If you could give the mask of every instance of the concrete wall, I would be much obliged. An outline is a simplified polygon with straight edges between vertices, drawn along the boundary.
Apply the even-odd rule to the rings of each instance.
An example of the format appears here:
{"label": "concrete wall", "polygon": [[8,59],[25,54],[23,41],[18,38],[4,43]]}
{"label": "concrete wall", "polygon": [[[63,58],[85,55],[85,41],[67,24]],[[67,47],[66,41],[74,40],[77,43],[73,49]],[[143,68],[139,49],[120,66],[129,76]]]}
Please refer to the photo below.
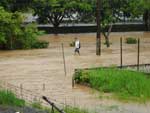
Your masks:
{"label": "concrete wall", "polygon": [[[42,25],[38,26],[39,31],[40,30],[44,30],[48,33],[52,34],[53,33],[89,33],[96,32],[96,27],[95,25],[89,26],[82,26],[84,25],[80,26],[79,25],[77,26],[68,26],[67,28],[67,26],[56,28],[55,28],[51,26],[43,26],[45,25],[41,26]],[[146,31],[146,28],[144,24],[120,24],[116,25],[113,25],[112,32],[123,32],[138,31]]]}

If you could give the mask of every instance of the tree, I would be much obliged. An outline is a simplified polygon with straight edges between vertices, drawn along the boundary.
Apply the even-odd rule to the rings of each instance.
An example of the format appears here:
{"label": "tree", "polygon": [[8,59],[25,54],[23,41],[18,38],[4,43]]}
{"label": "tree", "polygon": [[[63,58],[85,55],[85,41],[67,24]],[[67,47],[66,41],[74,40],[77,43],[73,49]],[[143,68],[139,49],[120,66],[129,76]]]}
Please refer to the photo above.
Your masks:
{"label": "tree", "polygon": [[33,0],[13,0],[12,5],[11,11],[15,12],[16,11],[28,11],[29,8],[31,8],[31,4],[33,3]]}
{"label": "tree", "polygon": [[87,0],[44,0],[46,1],[42,0],[34,0],[33,8],[35,12],[36,13],[34,14],[39,16],[39,22],[46,23],[52,23],[54,27],[58,27],[62,22],[64,18],[64,17],[68,17],[68,18],[72,16],[72,15],[77,13],[79,12],[90,11],[91,9],[90,5],[85,1]]}
{"label": "tree", "polygon": [[143,7],[143,19],[147,28],[148,31],[150,31],[150,1],[148,0],[142,0],[141,3]]}
{"label": "tree", "polygon": [[5,10],[13,12],[18,11],[24,10],[23,11],[27,9],[31,6],[32,0],[1,0],[0,2],[0,6],[4,7]]}
{"label": "tree", "polygon": [[[100,18],[101,24],[100,22],[101,26],[101,30],[103,35],[104,35],[105,39],[105,43],[108,48],[110,46],[109,39],[110,34],[113,27],[113,24],[119,21],[125,21],[125,19],[126,17],[132,19],[139,17],[143,14],[144,6],[145,3],[148,4],[149,4],[148,2],[150,1],[147,0],[147,2],[147,3],[141,1],[146,1],[146,0],[101,0],[101,20]],[[92,9],[93,15],[97,15],[95,14],[96,8],[96,0],[91,0],[90,2],[92,3],[89,3],[93,5],[93,1],[95,6],[91,6],[93,10]],[[124,16],[124,18],[121,17],[122,13]],[[148,11],[150,11],[148,8],[147,7]],[[147,5],[148,6],[150,7],[150,5]],[[148,20],[150,19],[145,19]],[[140,7],[140,11],[139,9]]]}
{"label": "tree", "polygon": [[0,0],[0,6],[4,8],[6,10],[10,10],[12,5],[13,0]]}
{"label": "tree", "polygon": [[13,48],[13,42],[16,38],[17,36],[21,34],[21,28],[20,24],[21,24],[23,18],[21,17],[19,13],[15,12],[17,13],[10,13],[6,11],[1,7],[0,8],[0,35],[1,33],[0,38],[0,43],[2,47],[2,48],[11,49]]}
{"label": "tree", "polygon": [[17,49],[23,49],[40,48],[44,48],[48,46],[48,43],[46,42],[39,42],[38,40],[38,36],[39,32],[36,26],[32,24],[27,25],[23,27],[21,26],[24,18],[20,15],[22,14],[18,12],[13,13],[11,12],[5,11],[3,7],[0,7],[0,49],[10,49],[8,50]]}
{"label": "tree", "polygon": [[143,15],[143,19],[148,30],[150,30],[150,1],[148,0],[131,0],[127,2],[127,7],[125,9],[125,13],[126,11],[129,15],[128,16],[132,18],[138,17],[142,17]]}

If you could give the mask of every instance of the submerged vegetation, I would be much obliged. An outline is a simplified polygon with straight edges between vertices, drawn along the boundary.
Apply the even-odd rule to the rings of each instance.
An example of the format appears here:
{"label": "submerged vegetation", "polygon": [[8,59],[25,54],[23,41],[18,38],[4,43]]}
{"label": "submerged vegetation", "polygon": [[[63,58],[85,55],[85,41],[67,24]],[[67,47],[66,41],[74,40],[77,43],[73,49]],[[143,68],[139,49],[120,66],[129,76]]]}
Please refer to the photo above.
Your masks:
{"label": "submerged vegetation", "polygon": [[101,69],[77,71],[76,74],[75,78],[76,82],[82,84],[87,85],[101,92],[107,93],[111,93],[115,96],[114,97],[122,100],[135,101],[146,101],[150,100],[150,80],[144,73],[127,70],[123,70],[115,68],[107,68],[109,69],[99,68]]}
{"label": "submerged vegetation", "polygon": [[126,37],[126,43],[129,44],[136,44],[137,43],[137,39],[132,37],[128,37],[127,39]]}

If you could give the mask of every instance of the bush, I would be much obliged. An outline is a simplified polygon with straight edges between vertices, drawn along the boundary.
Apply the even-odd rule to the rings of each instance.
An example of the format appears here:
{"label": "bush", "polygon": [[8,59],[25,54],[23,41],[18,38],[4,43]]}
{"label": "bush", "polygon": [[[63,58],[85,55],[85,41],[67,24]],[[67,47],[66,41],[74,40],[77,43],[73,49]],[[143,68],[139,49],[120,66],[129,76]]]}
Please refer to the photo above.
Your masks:
{"label": "bush", "polygon": [[[86,82],[86,85],[88,82],[89,86],[102,92],[107,92],[114,93],[117,98],[125,100],[134,100],[143,101],[150,100],[150,79],[146,77],[144,73],[131,71],[127,70],[122,70],[114,68],[111,68],[107,69],[103,69],[91,70],[78,74],[77,78],[74,79],[80,80],[77,82],[79,83]],[[85,78],[84,76],[86,76],[86,80]],[[79,76],[80,74],[80,78]],[[81,79],[78,79],[79,78]],[[88,80],[90,81],[87,81]]]}
{"label": "bush", "polygon": [[82,70],[76,70],[76,71],[74,75],[75,78],[74,78],[77,84],[78,83],[82,83],[82,79],[81,78],[83,74],[82,75]]}
{"label": "bush", "polygon": [[137,43],[137,39],[130,37],[128,38],[126,38],[126,43],[129,44],[136,44]]}
{"label": "bush", "polygon": [[[89,77],[88,72],[80,70],[81,71],[78,71],[75,77],[75,79],[76,83],[87,84],[88,84],[90,80],[89,81]],[[82,76],[81,77],[81,75],[82,75]]]}
{"label": "bush", "polygon": [[49,44],[49,42],[45,41],[37,41],[37,42],[33,44],[32,48],[40,49],[41,48],[48,48]]}
{"label": "bush", "polygon": [[14,106],[21,107],[25,106],[25,101],[17,98],[12,92],[4,90],[1,90],[0,93],[0,105]]}
{"label": "bush", "polygon": [[[107,43],[105,42],[102,44],[107,45]],[[112,45],[111,41],[109,44]]]}
{"label": "bush", "polygon": [[70,43],[70,47],[74,47],[75,45],[75,41],[74,41]]}
{"label": "bush", "polygon": [[18,12],[12,13],[4,10],[4,8],[0,7],[0,49],[10,50],[19,49],[32,49],[33,47],[38,48],[43,48],[48,47],[48,44],[45,42],[40,42],[38,41],[38,37],[46,33],[38,30],[36,24],[30,24],[23,26],[22,25],[23,21],[23,17],[20,12],[19,14]]}

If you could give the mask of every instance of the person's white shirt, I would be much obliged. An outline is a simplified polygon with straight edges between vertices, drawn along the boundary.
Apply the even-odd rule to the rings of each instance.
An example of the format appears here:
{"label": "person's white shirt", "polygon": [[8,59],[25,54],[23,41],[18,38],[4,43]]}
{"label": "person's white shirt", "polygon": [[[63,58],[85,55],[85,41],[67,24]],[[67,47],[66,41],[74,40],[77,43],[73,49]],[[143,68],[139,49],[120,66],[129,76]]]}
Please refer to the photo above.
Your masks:
{"label": "person's white shirt", "polygon": [[81,41],[77,40],[75,42],[75,48],[80,48],[80,42]]}

